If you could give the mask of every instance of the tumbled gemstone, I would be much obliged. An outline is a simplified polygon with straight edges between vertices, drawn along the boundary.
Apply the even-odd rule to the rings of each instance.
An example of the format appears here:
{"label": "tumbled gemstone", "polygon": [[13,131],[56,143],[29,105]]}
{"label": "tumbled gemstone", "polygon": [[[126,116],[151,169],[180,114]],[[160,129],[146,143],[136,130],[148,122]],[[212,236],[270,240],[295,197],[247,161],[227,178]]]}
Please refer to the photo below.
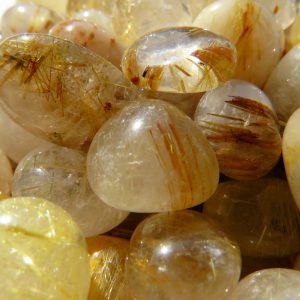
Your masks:
{"label": "tumbled gemstone", "polygon": [[240,180],[251,180],[261,177],[269,172],[276,164],[281,154],[281,138],[277,123],[276,115],[269,99],[259,88],[250,83],[238,80],[232,80],[213,90],[204,94],[199,103],[195,115],[195,120],[200,126],[203,132],[216,152],[221,172],[229,177]]}
{"label": "tumbled gemstone", "polygon": [[184,209],[202,203],[210,197],[217,187],[219,172],[215,154],[199,128],[192,120],[174,106],[162,101],[155,100],[141,102],[127,106],[118,114],[110,119],[100,128],[89,149],[87,163],[89,181],[94,192],[105,202],[111,206],[123,210],[135,212],[154,212]]}
{"label": "tumbled gemstone", "polygon": [[70,0],[16,0],[17,3],[24,3],[28,4],[29,3],[33,3],[47,7],[55,11],[60,14],[65,14],[67,9],[67,5]]}

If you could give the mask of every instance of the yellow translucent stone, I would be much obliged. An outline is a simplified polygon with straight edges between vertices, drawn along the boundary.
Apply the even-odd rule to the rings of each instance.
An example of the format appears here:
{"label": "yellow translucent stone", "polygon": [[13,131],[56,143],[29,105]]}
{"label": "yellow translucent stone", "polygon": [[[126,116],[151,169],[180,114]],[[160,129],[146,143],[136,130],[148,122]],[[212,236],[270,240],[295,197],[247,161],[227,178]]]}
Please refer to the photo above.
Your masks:
{"label": "yellow translucent stone", "polygon": [[115,4],[117,0],[68,0],[68,13],[71,14],[81,11],[81,10],[92,9],[103,11],[110,14],[112,13],[115,6]]}
{"label": "yellow translucent stone", "polygon": [[300,13],[299,13],[296,18],[294,22],[288,32],[287,37],[287,47],[290,48],[291,48],[300,43]]}
{"label": "yellow translucent stone", "polygon": [[17,122],[35,134],[39,135],[51,142],[67,147],[86,150],[100,126],[127,102],[133,100],[138,100],[139,96],[125,81],[120,70],[103,58],[86,49],[68,41],[53,36],[38,34],[24,34],[7,38],[0,46],[0,94],[2,105],[8,114],[14,118]]}
{"label": "yellow translucent stone", "polygon": [[159,214],[149,217],[137,227],[130,242],[130,250],[126,266],[126,282],[134,299],[145,300],[163,299],[182,300],[217,300],[225,298],[238,283],[241,267],[241,261],[239,249],[227,237],[212,220],[203,214],[191,211],[183,211],[179,212]]}
{"label": "yellow translucent stone", "polygon": [[5,194],[9,195],[11,193],[11,189],[13,174],[12,168],[9,160],[4,152],[0,149],[0,194]]}
{"label": "yellow translucent stone", "polygon": [[125,260],[127,256],[129,248],[129,240],[106,236],[99,236],[97,237],[87,239],[88,250],[90,255],[91,277],[91,283],[88,300],[129,300],[130,298],[126,296],[126,292],[127,288],[125,284]]}
{"label": "yellow translucent stone", "polygon": [[11,198],[0,202],[0,259],[1,299],[13,300],[28,299],[75,300],[86,300],[90,282],[90,272],[88,255],[82,234],[78,227],[68,214],[62,209],[42,199],[36,198]]}
{"label": "yellow translucent stone", "polygon": [[215,154],[207,141],[202,134],[200,128],[189,118],[174,106],[163,101],[153,100],[128,105],[118,114],[107,121],[100,129],[94,139],[89,150],[87,161],[88,178],[94,192],[106,203],[111,206],[122,210],[134,212],[154,212],[185,209],[201,203],[208,199],[216,189],[219,176],[219,170]]}
{"label": "yellow translucent stone", "polygon": [[286,181],[281,179],[269,177],[247,182],[229,181],[220,184],[216,192],[204,205],[204,212],[221,224],[231,238],[238,243],[244,256],[259,257],[281,257],[295,254],[300,248],[300,234],[298,229],[300,226],[300,216]]}
{"label": "yellow translucent stone", "polygon": [[197,93],[213,89],[223,82],[227,81],[234,73],[237,60],[236,47],[224,38],[208,31],[193,27],[176,27],[156,31],[144,36],[131,45],[124,54],[122,61],[122,69],[126,78],[140,88],[152,91],[180,93]]}

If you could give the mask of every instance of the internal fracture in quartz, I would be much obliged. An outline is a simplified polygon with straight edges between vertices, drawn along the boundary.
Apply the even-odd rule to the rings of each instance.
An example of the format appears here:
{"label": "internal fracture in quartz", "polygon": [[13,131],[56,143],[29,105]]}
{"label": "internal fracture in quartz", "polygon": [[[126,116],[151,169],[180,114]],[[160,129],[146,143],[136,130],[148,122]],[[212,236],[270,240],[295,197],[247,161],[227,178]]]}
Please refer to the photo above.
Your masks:
{"label": "internal fracture in quartz", "polygon": [[127,291],[127,288],[125,284],[125,261],[129,251],[129,241],[127,240],[114,237],[104,236],[98,236],[96,237],[87,239],[88,250],[90,255],[91,277],[91,282],[88,300],[124,300],[131,299],[126,295]]}
{"label": "internal fracture in quartz", "polygon": [[203,132],[216,152],[221,172],[229,177],[240,180],[249,180],[259,178],[266,174],[275,166],[281,155],[281,137],[278,128],[276,114],[268,97],[258,88],[250,83],[238,80],[232,80],[213,90],[204,94],[199,103],[195,115],[195,120],[200,126]]}
{"label": "internal fracture in quartz", "polygon": [[271,12],[259,2],[250,0],[218,0],[207,6],[202,10],[192,25],[194,26],[207,29],[228,39],[236,46],[238,55],[238,62],[234,78],[246,80],[262,87],[279,60],[283,50],[283,42],[284,38],[282,28],[276,21]]}
{"label": "internal fracture in quartz", "polygon": [[229,181],[220,184],[216,192],[204,205],[204,212],[224,226],[222,227],[230,237],[239,244],[241,251],[244,256],[259,257],[281,257],[294,254],[300,250],[300,216],[286,181],[281,179],[271,177],[247,182]]}
{"label": "internal fracture in quartz", "polygon": [[10,195],[11,191],[12,180],[13,178],[13,173],[11,165],[9,160],[4,152],[0,149],[0,196],[2,199],[1,195]]}
{"label": "internal fracture in quartz", "polygon": [[90,51],[72,43],[52,36],[36,34],[23,34],[6,39],[0,46],[0,90],[1,104],[7,113],[16,121],[37,134],[54,143],[72,148],[87,149],[96,132],[103,123],[128,101],[138,99],[137,92],[125,82],[120,71],[106,60]]}
{"label": "internal fracture in quartz", "polygon": [[123,57],[122,64],[122,69],[125,77],[140,88],[152,91],[184,93],[197,93],[209,90],[215,88],[221,83],[231,78],[234,73],[237,59],[236,49],[229,41],[224,38],[199,28],[191,27],[180,27],[163,29],[144,36],[135,42],[132,46],[128,48]]}
{"label": "internal fracture in quartz", "polygon": [[215,154],[199,128],[194,122],[175,107],[163,101],[153,100],[133,104],[126,107],[118,114],[107,121],[100,129],[94,139],[89,150],[87,164],[89,181],[94,192],[106,203],[119,209],[135,212],[154,212],[174,210],[178,210],[194,206],[203,202],[211,196],[217,187],[219,171]]}
{"label": "internal fracture in quartz", "polygon": [[90,283],[89,272],[89,259],[84,240],[81,232],[78,227],[68,214],[58,206],[39,198],[12,198],[7,200],[0,201],[0,267],[1,289],[1,298],[10,300],[29,299],[54,299],[65,300],[69,299],[80,300],[86,300]]}
{"label": "internal fracture in quartz", "polygon": [[14,175],[12,196],[23,196],[40,197],[49,200],[62,207],[71,215],[81,228],[85,236],[94,236],[110,230],[118,225],[128,216],[127,212],[117,210],[108,206],[99,199],[92,191],[89,186],[86,175],[86,155],[78,151],[57,146],[51,146],[38,149],[27,155],[19,164]]}
{"label": "internal fracture in quartz", "polygon": [[61,21],[61,17],[53,11],[43,6],[38,5],[29,3],[30,4],[17,4],[8,9],[4,14],[1,20],[1,31],[4,37],[22,33],[48,33],[49,29],[57,22]]}
{"label": "internal fracture in quartz", "polygon": [[212,220],[203,214],[191,211],[183,211],[179,212],[159,214],[149,217],[137,227],[130,242],[130,249],[126,266],[126,282],[134,299],[143,300],[165,299],[180,300],[193,300],[197,299],[208,300],[222,299],[228,295],[238,282],[241,268],[241,259],[238,247],[232,242],[226,236]]}

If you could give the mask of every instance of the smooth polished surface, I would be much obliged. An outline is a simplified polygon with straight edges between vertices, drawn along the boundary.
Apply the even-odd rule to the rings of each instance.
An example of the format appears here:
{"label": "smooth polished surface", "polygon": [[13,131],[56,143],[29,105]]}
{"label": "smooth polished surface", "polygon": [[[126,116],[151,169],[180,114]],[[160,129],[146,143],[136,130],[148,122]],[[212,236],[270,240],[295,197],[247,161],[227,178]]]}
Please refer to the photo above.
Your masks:
{"label": "smooth polished surface", "polygon": [[78,227],[68,214],[62,209],[55,205],[42,199],[34,198],[12,198],[7,200],[0,201],[0,286],[2,299],[17,300],[47,299],[56,300],[87,300],[90,279],[90,272],[88,255],[82,234]]}
{"label": "smooth polished surface", "polygon": [[204,205],[204,212],[213,219],[219,222],[230,237],[238,243],[244,256],[259,257],[283,257],[297,253],[300,249],[300,215],[289,189],[287,182],[284,180],[270,177],[248,182],[228,181],[220,184],[216,192]]}
{"label": "smooth polished surface", "polygon": [[11,189],[13,174],[12,168],[10,163],[9,160],[4,152],[0,149],[0,194],[5,194],[9,195],[11,193]]}
{"label": "smooth polished surface", "polygon": [[92,143],[88,153],[87,165],[89,181],[94,192],[105,202],[113,207],[133,212],[153,212],[178,210],[194,206],[207,200],[217,188],[219,173],[216,157],[212,149],[202,134],[200,129],[193,121],[172,105],[162,101],[154,100],[132,104],[126,107],[118,114],[107,121],[98,132]]}
{"label": "smooth polished surface", "polygon": [[17,3],[26,3],[26,4],[30,3],[34,3],[40,5],[42,5],[57,12],[57,13],[65,15],[64,14],[66,13],[67,5],[69,1],[70,0],[16,0]]}
{"label": "smooth polished surface", "polygon": [[213,89],[221,83],[231,78],[235,70],[237,59],[236,48],[228,40],[211,32],[194,27],[177,27],[164,29],[150,33],[144,36],[131,45],[124,54],[122,61],[122,69],[124,74],[127,79],[140,88],[152,91],[180,93],[197,93]]}
{"label": "smooth polished surface", "polygon": [[236,80],[232,80],[227,82],[223,85],[205,94],[201,99],[196,110],[195,117],[195,121],[199,124],[210,143],[216,152],[221,172],[227,176],[239,180],[251,180],[261,177],[269,172],[276,164],[281,154],[281,138],[277,122],[277,118],[271,103],[267,96],[258,88],[252,84],[244,81]]}
{"label": "smooth polished surface", "polygon": [[295,46],[300,43],[300,13],[298,13],[294,22],[290,28],[287,34],[287,45],[288,49],[289,49]]}
{"label": "smooth polished surface", "polygon": [[28,154],[18,165],[14,175],[12,196],[25,196],[40,197],[49,200],[62,207],[71,215],[81,228],[85,236],[94,236],[108,231],[120,224],[128,215],[128,213],[109,207],[104,203],[92,192],[87,181],[86,172],[86,155],[78,151],[57,146],[51,146],[38,149]]}
{"label": "smooth polished surface", "polygon": [[193,300],[197,299],[206,300],[219,300],[225,297],[236,285],[240,276],[241,260],[238,247],[232,243],[213,221],[203,214],[191,211],[183,211],[179,212],[159,214],[149,217],[137,227],[130,242],[130,250],[128,260],[126,264],[126,281],[134,299],[139,300]]}

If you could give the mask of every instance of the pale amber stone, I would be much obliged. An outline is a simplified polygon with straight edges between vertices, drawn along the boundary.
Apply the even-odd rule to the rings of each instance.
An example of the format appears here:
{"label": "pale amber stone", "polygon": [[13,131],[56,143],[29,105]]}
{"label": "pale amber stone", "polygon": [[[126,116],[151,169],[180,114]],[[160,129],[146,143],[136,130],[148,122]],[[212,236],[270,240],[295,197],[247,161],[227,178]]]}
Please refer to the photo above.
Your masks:
{"label": "pale amber stone", "polygon": [[250,0],[218,0],[209,5],[202,10],[192,25],[202,28],[207,29],[228,39],[236,46],[238,54],[238,62],[234,78],[250,81],[258,86],[262,87],[279,60],[283,50],[283,32],[281,27],[276,21],[272,13],[259,2]]}
{"label": "pale amber stone", "polygon": [[86,49],[68,41],[47,35],[35,34],[23,34],[6,39],[0,46],[0,94],[2,105],[9,114],[19,123],[36,134],[54,143],[67,147],[86,150],[100,126],[127,102],[133,100],[138,100],[139,96],[124,79],[120,70],[101,57]]}
{"label": "pale amber stone", "polygon": [[244,256],[259,257],[281,257],[293,254],[300,250],[300,215],[289,189],[287,182],[281,179],[273,178],[264,178],[254,181],[245,182],[231,181],[225,182],[220,184],[216,192],[204,205],[204,212],[223,225],[223,229],[227,232],[230,237],[238,243]]}
{"label": "pale amber stone", "polygon": [[12,192],[13,196],[23,196],[40,197],[49,200],[62,207],[71,215],[81,228],[85,236],[94,236],[108,231],[120,224],[128,215],[128,213],[109,207],[98,198],[92,191],[89,186],[86,175],[86,155],[78,151],[57,146],[49,146],[51,147],[40,148],[28,154],[18,165],[14,175]]}
{"label": "pale amber stone", "polygon": [[122,69],[124,74],[127,79],[139,87],[151,91],[182,93],[197,93],[213,89],[221,83],[231,78],[235,69],[237,58],[236,49],[230,42],[222,37],[208,31],[193,27],[177,27],[159,30],[144,36],[135,42],[124,54],[122,61]]}
{"label": "pale amber stone", "polygon": [[48,33],[49,29],[56,23],[62,20],[60,16],[53,11],[45,7],[34,4],[18,4],[13,6],[5,12],[1,20],[1,30],[4,38],[13,35],[23,33]]}
{"label": "pale amber stone", "polygon": [[33,3],[47,7],[55,11],[60,14],[64,15],[65,14],[67,9],[67,5],[70,0],[16,0],[17,3]]}
{"label": "pale amber stone", "polygon": [[288,49],[289,49],[295,46],[300,43],[300,13],[298,13],[296,17],[295,21],[292,25],[287,34],[287,45]]}
{"label": "pale amber stone", "polygon": [[298,207],[300,210],[300,184],[299,186],[300,178],[300,130],[299,132],[300,124],[300,107],[293,114],[288,121],[287,125],[286,125],[283,137],[283,155],[284,163],[286,174],[291,191]]}
{"label": "pale amber stone", "polygon": [[125,260],[127,256],[129,248],[129,240],[106,236],[99,236],[97,237],[87,239],[88,250],[90,255],[91,277],[91,283],[88,300],[129,300],[130,298],[126,296],[127,288],[125,284]]}
{"label": "pale amber stone", "polygon": [[203,132],[216,152],[221,172],[229,177],[240,180],[251,180],[261,177],[269,172],[276,164],[281,154],[281,138],[277,123],[276,114],[268,97],[258,88],[254,85],[244,81],[236,80],[232,80],[217,88],[204,94],[199,103],[195,115],[195,120],[200,126]]}
{"label": "pale amber stone", "polygon": [[87,299],[90,280],[89,258],[81,231],[68,214],[62,209],[47,201],[37,198],[11,198],[0,202],[0,267],[1,289],[1,299],[17,300],[24,299],[83,300]]}
{"label": "pale amber stone", "polygon": [[126,267],[126,281],[134,300],[159,300],[163,299],[182,300],[221,300],[235,287],[239,279],[241,267],[240,253],[238,247],[233,243],[226,236],[212,220],[203,214],[191,211],[182,211],[180,212],[159,214],[149,217],[137,227],[130,242],[130,250]]}
{"label": "pale amber stone", "polygon": [[267,269],[255,272],[256,273],[251,274],[243,279],[234,290],[232,294],[228,298],[228,300],[300,300],[300,272],[293,270],[276,268],[278,269]]}
{"label": "pale amber stone", "polygon": [[87,9],[93,9],[101,11],[104,11],[105,13],[112,14],[117,0],[68,0],[68,13],[71,14]]}
{"label": "pale amber stone", "polygon": [[10,163],[5,153],[0,149],[0,194],[5,194],[9,195],[11,193],[11,189],[13,174],[12,168]]}
{"label": "pale amber stone", "polygon": [[212,149],[202,134],[200,128],[189,118],[174,106],[162,101],[154,100],[137,103],[127,106],[118,114],[107,121],[98,132],[89,149],[87,163],[89,181],[93,190],[104,202],[119,209],[135,212],[154,212],[184,209],[201,203],[208,199],[217,188],[219,173],[216,157]]}

